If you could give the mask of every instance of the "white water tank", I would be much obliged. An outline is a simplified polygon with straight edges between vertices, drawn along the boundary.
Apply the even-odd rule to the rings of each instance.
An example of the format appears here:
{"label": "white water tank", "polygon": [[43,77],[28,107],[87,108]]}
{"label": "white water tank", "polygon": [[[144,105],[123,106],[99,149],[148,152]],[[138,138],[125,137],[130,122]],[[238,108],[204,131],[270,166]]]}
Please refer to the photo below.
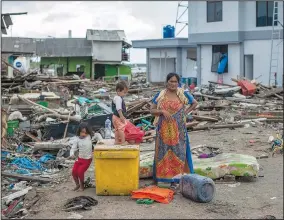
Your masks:
{"label": "white water tank", "polygon": [[15,59],[13,63],[13,67],[24,73],[27,73],[28,68],[29,70],[30,62],[29,64],[30,60],[31,59],[24,57],[19,57]]}

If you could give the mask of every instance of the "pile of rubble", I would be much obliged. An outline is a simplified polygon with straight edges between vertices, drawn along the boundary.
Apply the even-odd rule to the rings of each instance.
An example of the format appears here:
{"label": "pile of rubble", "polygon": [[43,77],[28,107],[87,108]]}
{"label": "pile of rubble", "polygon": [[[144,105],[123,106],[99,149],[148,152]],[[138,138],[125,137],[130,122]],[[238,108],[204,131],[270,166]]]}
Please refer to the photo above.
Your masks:
{"label": "pile of rubble", "polygon": [[[63,181],[65,174],[75,161],[69,160],[70,143],[75,135],[79,123],[83,121],[88,123],[95,133],[93,140],[94,145],[104,137],[104,128],[106,119],[112,117],[111,101],[116,93],[115,88],[116,82],[94,81],[78,78],[78,76],[58,77],[51,77],[40,75],[36,72],[26,73],[12,79],[2,78],[2,150],[1,154],[2,172],[2,215],[10,218],[26,215],[30,207],[41,199],[41,193],[38,187],[51,187]],[[197,87],[190,91],[199,103],[197,110],[188,115],[186,124],[189,131],[228,128],[232,129],[247,126],[273,126],[277,130],[283,130],[283,88],[269,88],[254,81],[232,79],[238,85],[231,85],[209,82],[208,86]],[[155,137],[155,128],[153,124],[153,117],[150,113],[151,99],[157,92],[164,88],[164,85],[154,86],[146,82],[145,76],[137,75],[135,79],[130,82],[129,92],[125,99],[127,107],[127,117],[131,122],[145,131],[144,142],[153,142]],[[142,157],[147,160],[147,154]]]}

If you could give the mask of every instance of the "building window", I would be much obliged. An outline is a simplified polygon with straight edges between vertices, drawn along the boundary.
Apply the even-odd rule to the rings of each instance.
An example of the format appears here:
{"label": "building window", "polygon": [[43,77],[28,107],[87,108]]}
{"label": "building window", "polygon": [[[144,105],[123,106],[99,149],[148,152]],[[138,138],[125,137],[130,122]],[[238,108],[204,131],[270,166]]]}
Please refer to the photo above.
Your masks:
{"label": "building window", "polygon": [[76,72],[84,72],[85,68],[85,66],[83,65],[77,64],[76,67]]}
{"label": "building window", "polygon": [[[221,59],[224,54],[227,54],[228,56],[228,45],[212,45],[212,59],[211,72],[217,72],[218,70],[218,66]],[[224,73],[227,73],[228,71],[228,62],[225,68]]]}
{"label": "building window", "polygon": [[[261,27],[272,26],[273,18],[273,14],[274,2],[272,1],[257,1],[256,4],[256,25],[257,27]],[[274,25],[277,26],[277,20]],[[277,16],[275,19],[278,20]]]}
{"label": "building window", "polygon": [[207,1],[207,22],[215,22],[222,21],[222,1]]}

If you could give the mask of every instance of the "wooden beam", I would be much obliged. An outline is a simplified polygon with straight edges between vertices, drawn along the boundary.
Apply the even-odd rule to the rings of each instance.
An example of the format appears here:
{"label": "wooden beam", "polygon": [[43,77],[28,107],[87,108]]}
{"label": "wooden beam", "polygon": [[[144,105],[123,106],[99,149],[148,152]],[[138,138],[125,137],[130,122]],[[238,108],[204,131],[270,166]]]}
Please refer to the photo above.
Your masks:
{"label": "wooden beam", "polygon": [[30,181],[35,182],[48,183],[52,182],[52,180],[44,178],[29,176],[22,175],[18,174],[14,174],[5,172],[1,172],[1,176],[4,177],[8,177],[17,179],[22,180]]}

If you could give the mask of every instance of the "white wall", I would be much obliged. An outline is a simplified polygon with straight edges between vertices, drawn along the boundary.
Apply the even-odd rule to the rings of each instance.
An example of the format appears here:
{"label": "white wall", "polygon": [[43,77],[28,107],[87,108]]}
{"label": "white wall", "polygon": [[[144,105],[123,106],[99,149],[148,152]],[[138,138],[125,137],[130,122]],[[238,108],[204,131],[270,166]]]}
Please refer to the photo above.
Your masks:
{"label": "white wall", "polygon": [[159,57],[165,58],[165,56],[168,58],[176,58],[177,56],[177,48],[162,48],[164,49],[152,48],[154,49],[149,49],[149,57],[152,58],[161,58]]}
{"label": "white wall", "polygon": [[[211,22],[207,23],[207,1],[189,1],[188,4],[188,30],[190,34],[201,33],[216,32],[239,31],[248,31],[267,30],[271,30],[271,27],[256,27],[256,1],[247,1],[243,2],[233,1],[223,1],[223,22]],[[283,20],[283,1],[278,1],[279,9],[279,21],[282,22]]]}
{"label": "white wall", "polygon": [[[232,84],[231,78],[237,78],[237,75],[240,75],[240,45],[238,44],[232,44],[228,45],[228,73],[224,73],[223,76],[223,82],[228,84]],[[201,48],[201,84],[208,84],[208,81],[213,81],[217,82],[218,76],[218,74],[216,73],[211,72],[212,56],[212,45],[202,45]]]}
{"label": "white wall", "polygon": [[182,53],[182,77],[197,77],[197,72],[194,68],[196,65],[196,61],[189,59],[187,59],[187,48],[183,48]]}
{"label": "white wall", "polygon": [[151,58],[150,60],[149,81],[152,82],[165,82],[167,74],[171,72],[175,72],[176,71],[175,62],[175,58],[167,58],[165,63],[165,59]]}
{"label": "white wall", "polygon": [[188,4],[188,16],[189,14],[188,23],[189,33],[191,34],[202,33],[215,32],[238,31],[239,27],[239,19],[238,21],[239,13],[239,2],[237,1],[223,1],[223,10],[222,21],[220,22],[211,22],[207,23],[207,2],[205,1],[189,1]]}
{"label": "white wall", "polygon": [[99,61],[112,61],[121,62],[122,58],[122,42],[101,42],[93,41],[93,59]]}
{"label": "white wall", "polygon": [[[244,2],[240,2],[241,11],[240,22],[242,24],[240,28],[240,31],[250,31],[267,30],[271,30],[272,28],[271,26],[265,27],[256,27],[256,2],[254,1],[248,1]],[[282,23],[283,19],[283,2],[278,1],[279,13],[278,18],[281,23]],[[279,24],[277,28],[281,28],[281,26]]]}
{"label": "white wall", "polygon": [[[252,54],[253,56],[253,76],[254,78],[258,78],[257,81],[267,85],[269,84],[270,59],[270,55],[271,41],[269,40],[254,40],[250,41],[245,41],[244,44],[244,54]],[[278,85],[282,85],[283,64],[283,42],[281,42],[279,50],[278,71],[277,75]]]}

